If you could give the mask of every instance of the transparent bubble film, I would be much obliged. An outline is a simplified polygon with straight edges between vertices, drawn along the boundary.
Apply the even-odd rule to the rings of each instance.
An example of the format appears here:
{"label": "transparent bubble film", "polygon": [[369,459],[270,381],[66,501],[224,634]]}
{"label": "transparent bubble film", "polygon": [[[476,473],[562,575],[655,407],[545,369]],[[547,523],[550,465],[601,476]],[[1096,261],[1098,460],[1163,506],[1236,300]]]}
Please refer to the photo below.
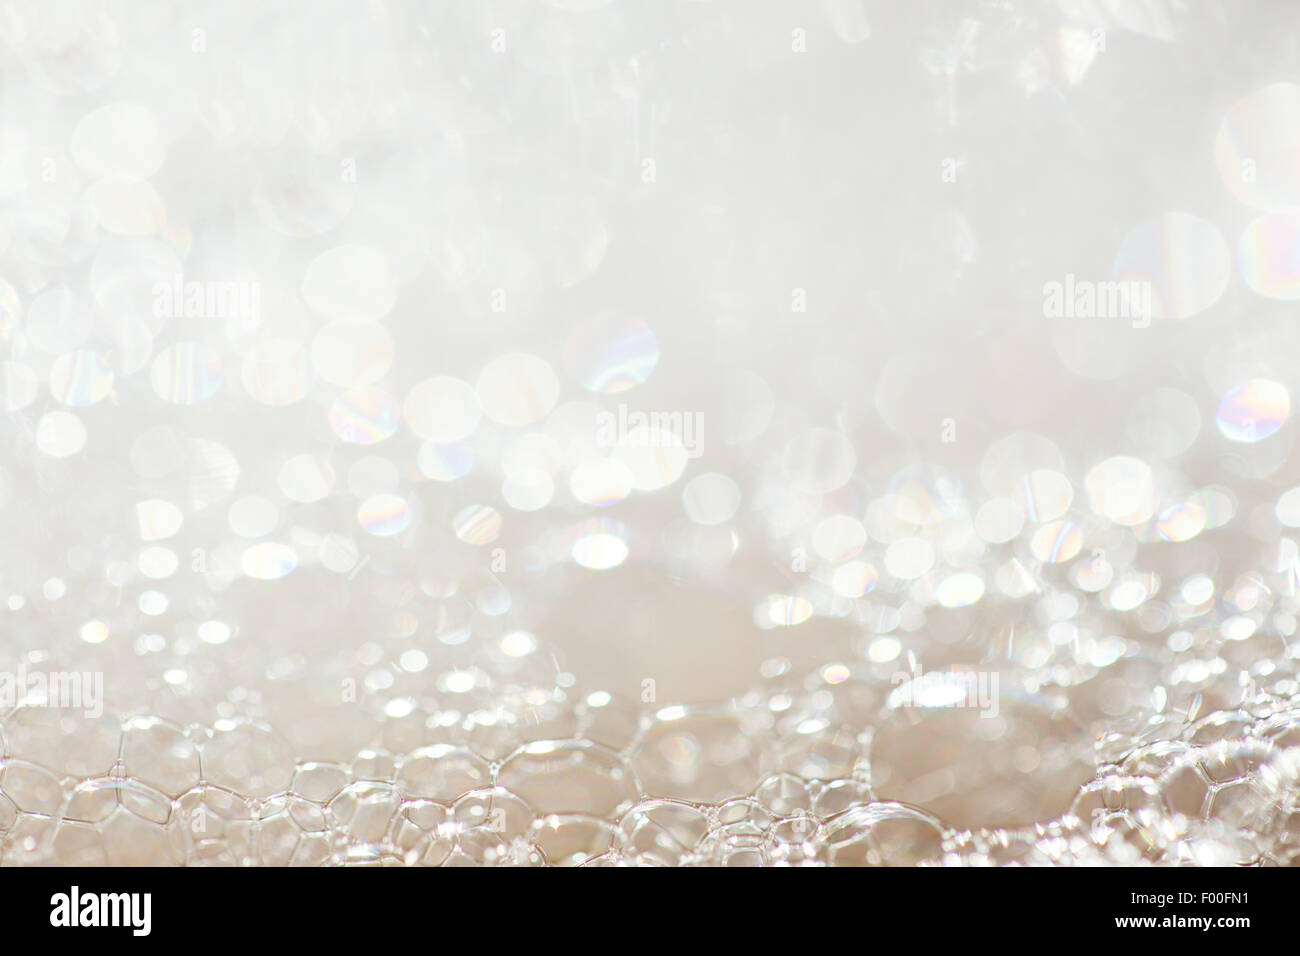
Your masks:
{"label": "transparent bubble film", "polygon": [[164,4],[57,0],[0,5],[0,865],[876,866],[1300,864],[1300,458],[1291,408],[1300,383],[1300,21],[1285,3],[944,3],[592,0]]}

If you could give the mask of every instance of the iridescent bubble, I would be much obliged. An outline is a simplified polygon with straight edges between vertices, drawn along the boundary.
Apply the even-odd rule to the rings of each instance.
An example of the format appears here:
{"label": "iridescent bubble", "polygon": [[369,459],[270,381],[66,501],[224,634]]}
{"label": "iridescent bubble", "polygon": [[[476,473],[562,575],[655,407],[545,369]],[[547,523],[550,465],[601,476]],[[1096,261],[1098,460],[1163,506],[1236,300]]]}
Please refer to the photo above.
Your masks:
{"label": "iridescent bubble", "polygon": [[649,378],[657,364],[660,353],[658,341],[650,327],[640,319],[620,316],[598,321],[578,330],[570,336],[565,351],[566,363],[572,375],[589,391],[607,394],[621,393],[642,384]]}
{"label": "iridescent bubble", "polygon": [[1220,431],[1228,440],[1239,443],[1252,443],[1262,441],[1276,433],[1288,420],[1290,409],[1290,396],[1286,387],[1277,382],[1265,379],[1251,379],[1229,390],[1220,401],[1216,413],[1216,422]]}
{"label": "iridescent bubble", "polygon": [[82,421],[70,412],[57,411],[44,414],[36,427],[36,444],[40,451],[50,457],[61,458],[70,456],[81,450],[87,439],[87,431]]}
{"label": "iridescent bubble", "polygon": [[480,372],[476,387],[482,409],[492,421],[509,426],[523,426],[542,420],[554,407],[559,397],[559,381],[554,371],[545,360],[530,354],[517,352],[500,356],[487,363]]}
{"label": "iridescent bubble", "polygon": [[391,311],[396,299],[396,283],[384,254],[373,248],[357,244],[344,244],[321,253],[306,267],[301,286],[301,294],[304,301],[313,312],[329,320],[363,322],[380,319]]}
{"label": "iridescent bubble", "polygon": [[386,440],[398,431],[400,419],[400,410],[397,402],[391,394],[382,388],[372,386],[353,389],[343,393],[332,403],[329,414],[331,429],[345,442],[358,445],[370,445]]}
{"label": "iridescent bubble", "polygon": [[863,561],[850,561],[837,568],[832,576],[832,588],[840,596],[850,598],[859,598],[872,591],[878,582],[878,575],[875,568],[870,563]]}
{"label": "iridescent bubble", "polygon": [[113,372],[106,359],[89,350],[77,350],[58,356],[51,365],[50,378],[50,390],[53,397],[64,404],[73,407],[83,407],[96,404],[108,395],[112,389],[114,378]]}
{"label": "iridescent bubble", "polygon": [[1211,487],[1198,490],[1188,497],[1188,501],[1197,505],[1205,516],[1207,530],[1223,527],[1235,516],[1237,505],[1234,495],[1227,489],[1216,487]]}
{"label": "iridescent bubble", "polygon": [[260,580],[274,580],[285,577],[296,569],[298,562],[297,554],[292,547],[274,542],[263,542],[251,546],[244,551],[241,563],[243,573],[248,577]]}
{"label": "iridescent bubble", "polygon": [[420,446],[417,455],[417,463],[420,470],[425,476],[435,481],[448,482],[454,481],[466,475],[472,470],[475,458],[472,446],[466,443],[454,443],[443,445],[427,442]]}
{"label": "iridescent bubble", "polygon": [[711,472],[696,476],[683,488],[682,499],[687,515],[693,522],[703,525],[719,525],[731,520],[739,509],[742,494],[736,483],[729,477],[720,473]]}
{"label": "iridescent bubble", "polygon": [[1215,162],[1225,185],[1241,203],[1263,210],[1300,205],[1300,84],[1281,82],[1265,86],[1237,100],[1227,111],[1219,128],[1214,147]]}
{"label": "iridescent bubble", "polygon": [[1172,505],[1160,512],[1156,522],[1156,531],[1164,541],[1181,542],[1190,540],[1206,529],[1206,516],[1198,503],[1191,501]]}
{"label": "iridescent bubble", "polygon": [[772,626],[783,627],[798,626],[811,618],[814,609],[812,604],[806,598],[794,595],[774,594],[767,597],[765,615],[767,620]]}
{"label": "iridescent bubble", "polygon": [[459,540],[468,544],[479,546],[491,543],[499,536],[503,522],[500,513],[490,506],[478,504],[462,508],[453,518],[452,524],[453,532]]}
{"label": "iridescent bubble", "polygon": [[586,461],[576,466],[570,474],[569,489],[575,499],[586,504],[604,506],[624,500],[633,490],[635,480],[629,467],[617,458],[599,458]]}
{"label": "iridescent bubble", "polygon": [[984,582],[978,574],[963,572],[950,576],[942,581],[934,594],[938,603],[947,608],[965,607],[976,603],[982,598],[985,588]]}
{"label": "iridescent bubble", "polygon": [[158,354],[151,366],[150,379],[155,393],[165,401],[180,405],[190,405],[202,402],[216,395],[224,381],[220,356],[212,349],[200,342],[188,341],[173,344]]}
{"label": "iridescent bubble", "polygon": [[629,553],[628,546],[619,535],[610,531],[601,531],[582,536],[573,545],[571,552],[573,559],[579,566],[594,570],[607,570],[621,565],[626,559]]}
{"label": "iridescent bubble", "polygon": [[405,498],[394,494],[379,494],[366,499],[358,509],[357,519],[362,528],[369,534],[381,537],[394,536],[406,530],[412,524],[413,514],[410,505]]}
{"label": "iridescent bubble", "polygon": [[1186,319],[1214,306],[1226,291],[1232,271],[1230,250],[1220,231],[1214,224],[1182,212],[1171,212],[1160,217],[1147,220],[1132,229],[1121,243],[1113,268],[1114,278],[1122,282],[1150,282],[1152,314],[1154,318]]}
{"label": "iridescent bubble", "polygon": [[335,483],[335,475],[333,469],[327,460],[319,456],[305,453],[291,457],[282,464],[277,477],[277,484],[284,496],[290,500],[301,503],[309,503],[321,500],[329,495]]}
{"label": "iridescent bubble", "polygon": [[1238,252],[1243,279],[1254,292],[1269,299],[1292,301],[1300,299],[1300,212],[1271,212],[1259,217],[1247,225],[1240,238]]}
{"label": "iridescent bubble", "polygon": [[446,444],[459,441],[471,435],[479,425],[482,414],[477,395],[470,384],[449,376],[438,376],[418,382],[408,393],[402,411],[409,427],[420,438],[439,444]]}
{"label": "iridescent bubble", "polygon": [[1064,515],[1072,503],[1074,493],[1070,481],[1060,472],[1047,469],[1036,469],[1024,476],[1016,488],[1016,502],[1025,519],[1037,523],[1055,520]]}
{"label": "iridescent bubble", "polygon": [[183,514],[180,508],[172,502],[159,499],[151,499],[138,502],[136,506],[137,523],[140,537],[144,541],[158,541],[171,537],[179,531],[183,522]]}
{"label": "iridescent bubble", "polygon": [[1067,520],[1062,520],[1043,525],[1036,531],[1030,540],[1030,550],[1034,557],[1045,563],[1062,563],[1070,560],[1076,556],[1082,548],[1084,539],[1081,527]]}

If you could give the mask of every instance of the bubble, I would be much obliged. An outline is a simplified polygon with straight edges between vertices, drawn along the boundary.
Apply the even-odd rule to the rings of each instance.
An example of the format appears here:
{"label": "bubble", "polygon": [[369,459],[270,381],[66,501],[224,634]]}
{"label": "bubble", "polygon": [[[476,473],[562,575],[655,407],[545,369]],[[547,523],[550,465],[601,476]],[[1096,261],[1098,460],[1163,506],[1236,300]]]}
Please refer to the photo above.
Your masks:
{"label": "bubble", "polygon": [[877,571],[870,563],[863,561],[850,561],[837,568],[832,576],[832,586],[835,592],[843,597],[852,598],[862,597],[874,589],[878,579]]}
{"label": "bubble", "polygon": [[885,567],[891,575],[902,580],[912,580],[920,577],[930,571],[934,564],[936,555],[931,544],[922,538],[911,537],[899,540],[889,545],[885,554]]}
{"label": "bubble", "polygon": [[683,505],[688,516],[693,522],[703,525],[719,525],[731,520],[739,509],[741,498],[740,489],[732,479],[721,473],[711,472],[696,476],[684,487],[682,495]]}
{"label": "bubble", "polygon": [[573,544],[571,554],[575,563],[582,567],[593,570],[608,570],[622,565],[629,555],[629,549],[624,539],[626,532],[617,524],[604,523],[596,526],[600,529],[581,536]]}
{"label": "bubble", "polygon": [[766,599],[766,619],[772,626],[787,627],[796,626],[805,622],[811,618],[814,610],[812,604],[806,598],[794,595],[773,594]]}
{"label": "bubble", "polygon": [[690,458],[690,454],[679,432],[638,424],[621,437],[612,455],[623,465],[632,480],[632,488],[643,491],[655,491],[673,484],[684,473]]}
{"label": "bubble", "polygon": [[166,348],[156,356],[151,367],[150,380],[155,393],[165,401],[179,405],[193,405],[210,399],[220,391],[224,381],[220,356],[214,350],[199,342],[179,342]]}
{"label": "bubble", "polygon": [[469,437],[477,428],[482,415],[477,396],[473,388],[461,380],[445,376],[439,376],[419,382],[408,392],[403,411],[408,426],[418,437],[440,444],[449,444]]}
{"label": "bubble", "polygon": [[1034,557],[1043,562],[1053,564],[1066,562],[1078,555],[1083,545],[1083,534],[1079,526],[1069,521],[1062,520],[1042,525],[1033,535],[1030,540],[1030,550]]}
{"label": "bubble", "polygon": [[1073,489],[1068,479],[1058,471],[1046,469],[1035,469],[1026,475],[1017,486],[1015,498],[1018,509],[1028,521],[1038,523],[1056,520],[1065,514],[1073,501]]}
{"label": "bubble", "polygon": [[481,406],[485,414],[496,423],[509,426],[525,426],[541,420],[554,408],[559,396],[559,381],[551,366],[541,358],[526,353],[516,352],[500,356],[487,363],[480,372],[476,387]]}
{"label": "bubble", "polygon": [[583,503],[598,506],[604,506],[624,500],[634,488],[634,477],[630,468],[618,458],[598,458],[581,463],[572,470],[569,483],[570,491],[574,498]]}
{"label": "bubble", "polygon": [[545,507],[551,502],[554,492],[554,483],[549,473],[540,468],[528,467],[512,471],[506,477],[502,486],[502,496],[509,505],[516,510],[529,512],[539,510]]}
{"label": "bubble", "polygon": [[1247,285],[1258,295],[1274,300],[1293,301],[1300,299],[1300,212],[1273,212],[1259,217],[1247,225],[1240,238],[1238,252],[1242,275]]}
{"label": "bubble", "polygon": [[277,507],[271,500],[259,495],[249,495],[232,502],[227,512],[227,522],[232,531],[241,537],[250,538],[264,537],[274,531],[279,521],[279,513]]}
{"label": "bubble", "polygon": [[1252,443],[1265,440],[1277,432],[1288,420],[1290,409],[1290,397],[1287,388],[1274,381],[1263,379],[1252,379],[1230,389],[1221,399],[1216,412],[1216,423],[1220,431],[1228,440],[1239,443]]}
{"label": "bubble", "polygon": [[357,511],[357,521],[367,533],[381,537],[387,537],[399,534],[409,528],[413,520],[413,514],[410,506],[406,499],[394,494],[379,494],[366,499]]}
{"label": "bubble", "polygon": [[492,542],[499,536],[503,522],[500,513],[495,509],[486,505],[477,504],[464,507],[453,517],[452,526],[455,536],[464,543],[481,546]]}
{"label": "bubble", "polygon": [[277,478],[277,485],[287,499],[300,503],[310,503],[324,499],[331,493],[335,483],[335,474],[328,461],[317,455],[303,453],[290,458],[281,465]]}
{"label": "bubble", "polygon": [[346,443],[365,446],[379,443],[389,438],[397,432],[400,420],[400,412],[397,402],[389,392],[377,387],[363,387],[343,392],[331,405],[329,415],[331,429]]}
{"label": "bubble", "polygon": [[220,443],[206,439],[197,438],[186,441],[186,453],[188,469],[187,479],[191,508],[201,510],[225,498],[234,488],[238,482],[241,470],[237,459],[229,449]]}
{"label": "bubble", "polygon": [[87,439],[87,431],[80,419],[68,412],[57,411],[47,413],[41,417],[36,430],[36,444],[43,454],[56,458],[72,456],[83,448]]}
{"label": "bubble", "polygon": [[179,560],[175,552],[165,547],[155,546],[141,550],[137,561],[137,565],[140,572],[144,577],[155,580],[165,579],[174,575],[179,566]]}
{"label": "bubble", "polygon": [[1293,83],[1281,82],[1268,85],[1237,100],[1226,112],[1219,128],[1214,147],[1214,158],[1223,182],[1238,201],[1257,209],[1266,210],[1300,204],[1300,124],[1300,86]]}
{"label": "bubble", "polygon": [[606,318],[575,331],[569,338],[565,350],[566,364],[572,375],[587,390],[604,394],[618,394],[645,383],[656,367],[660,354],[657,338],[645,322],[636,318],[618,316]]}
{"label": "bubble", "polygon": [[965,607],[977,603],[984,595],[985,585],[979,575],[967,572],[950,575],[937,588],[935,594],[938,603],[947,608]]}
{"label": "bubble", "polygon": [[1122,282],[1150,282],[1153,318],[1161,319],[1184,319],[1192,317],[1214,306],[1226,291],[1232,272],[1230,249],[1218,228],[1211,223],[1184,212],[1171,212],[1157,218],[1146,220],[1131,230],[1120,245],[1113,268],[1114,278]]}
{"label": "bubble", "polygon": [[155,541],[164,540],[173,536],[179,531],[183,523],[183,513],[179,507],[172,502],[160,499],[151,499],[137,502],[136,513],[139,535],[142,541]]}
{"label": "bubble", "polygon": [[376,323],[355,323],[336,321],[321,328],[311,341],[311,366],[322,380],[344,388],[354,388],[378,383],[388,372],[393,364],[395,348],[392,336],[386,328]]}
{"label": "bubble", "polygon": [[1300,485],[1281,494],[1276,502],[1275,513],[1280,523],[1287,527],[1300,527]]}
{"label": "bubble", "polygon": [[112,391],[114,375],[106,360],[90,350],[78,350],[62,354],[52,362],[50,377],[50,391],[55,400],[72,407],[83,407],[93,405],[103,400]]}
{"label": "bubble", "polygon": [[418,467],[425,476],[435,481],[450,482],[465,476],[473,469],[475,457],[472,447],[465,443],[452,443],[443,445],[427,442],[420,446],[417,456]]}
{"label": "bubble", "polygon": [[253,545],[244,550],[241,563],[244,576],[265,581],[276,580],[287,576],[297,568],[298,560],[296,552],[289,546],[275,542],[263,542]]}
{"label": "bubble", "polygon": [[301,296],[311,311],[329,321],[366,322],[380,319],[391,311],[396,301],[396,282],[385,257],[379,250],[363,245],[349,243],[334,247],[318,255],[306,268],[301,285]]}
{"label": "bubble", "polygon": [[1099,463],[1089,470],[1084,480],[1092,511],[1120,525],[1135,526],[1152,517],[1157,503],[1154,477],[1150,466],[1139,459],[1128,456],[1115,456]]}
{"label": "bubble", "polygon": [[1202,532],[1206,526],[1206,517],[1199,504],[1191,501],[1172,505],[1160,512],[1156,522],[1156,531],[1164,541],[1181,542],[1190,540]]}

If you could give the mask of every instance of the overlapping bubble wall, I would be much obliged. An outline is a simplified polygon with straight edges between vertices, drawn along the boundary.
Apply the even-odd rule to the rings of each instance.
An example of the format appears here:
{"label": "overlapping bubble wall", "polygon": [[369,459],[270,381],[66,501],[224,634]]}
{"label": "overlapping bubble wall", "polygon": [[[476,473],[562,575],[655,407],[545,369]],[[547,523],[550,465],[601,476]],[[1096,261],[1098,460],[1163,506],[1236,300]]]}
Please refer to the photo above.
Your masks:
{"label": "overlapping bubble wall", "polygon": [[529,0],[170,4],[56,0],[0,6],[0,864],[297,865],[1288,865],[1300,858],[1299,461],[1290,401],[1300,384],[1300,104],[1294,18],[1282,3],[953,3]]}

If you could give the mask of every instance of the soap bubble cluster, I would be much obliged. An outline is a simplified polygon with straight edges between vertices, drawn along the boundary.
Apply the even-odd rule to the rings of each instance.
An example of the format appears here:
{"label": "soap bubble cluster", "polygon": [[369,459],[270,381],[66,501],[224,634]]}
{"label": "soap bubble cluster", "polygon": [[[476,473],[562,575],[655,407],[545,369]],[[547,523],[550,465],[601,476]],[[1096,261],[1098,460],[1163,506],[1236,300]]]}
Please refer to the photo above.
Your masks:
{"label": "soap bubble cluster", "polygon": [[[1297,115],[1295,30],[1271,30],[1268,3],[1204,11],[1161,5],[975,3],[901,12],[857,0],[683,4],[601,2],[135,6],[77,0],[0,7],[0,865],[672,865],[677,866],[1291,865],[1300,863],[1300,473],[1291,400],[1300,390]],[[1105,285],[1144,289],[1142,314],[1105,315]]]}

